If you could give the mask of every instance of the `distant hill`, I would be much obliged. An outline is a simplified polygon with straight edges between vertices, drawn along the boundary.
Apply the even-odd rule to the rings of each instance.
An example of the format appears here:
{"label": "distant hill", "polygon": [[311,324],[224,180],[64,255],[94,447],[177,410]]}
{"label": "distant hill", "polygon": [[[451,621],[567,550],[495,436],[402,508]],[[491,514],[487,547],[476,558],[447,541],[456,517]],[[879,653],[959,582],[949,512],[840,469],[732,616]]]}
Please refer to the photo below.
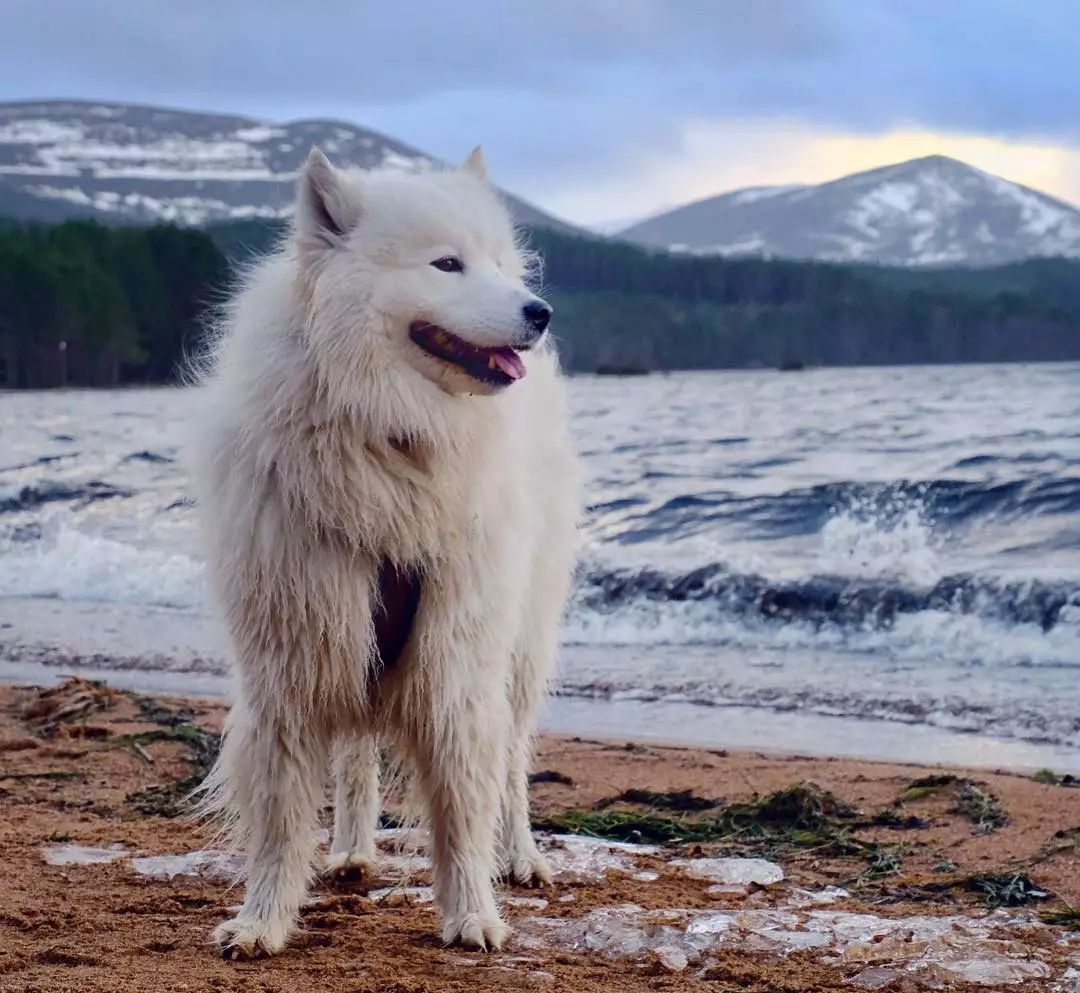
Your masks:
{"label": "distant hill", "polygon": [[1080,257],[1080,209],[946,156],[930,156],[858,173],[818,185],[757,187],[720,195],[683,206],[625,228],[618,236],[644,246],[696,253],[875,263],[902,266],[989,266],[1035,257],[1059,256]]}
{"label": "distant hill", "polygon": [[[420,170],[436,164],[433,157],[382,134],[342,121],[305,120],[279,124],[239,117],[128,104],[72,101],[0,102],[0,217],[55,222],[75,217],[94,217],[105,222],[203,224],[217,221],[284,217],[292,206],[294,175],[313,145],[319,145],[334,161],[366,167],[389,166]],[[574,227],[511,195],[507,198],[519,224],[573,231]]]}
{"label": "distant hill", "polygon": [[[174,223],[191,226],[286,217],[291,207],[295,174],[313,144],[319,144],[334,161],[368,167],[429,168],[438,163],[432,156],[380,133],[345,122],[318,119],[276,123],[249,118],[121,103],[69,101],[0,102],[0,217],[53,223],[89,216],[107,223]],[[992,266],[1033,257],[1080,257],[1080,209],[944,156],[931,156],[852,175],[819,185],[750,188],[692,203],[624,228],[617,237],[651,248],[699,254],[871,263],[895,266]],[[578,234],[581,230],[508,193],[507,199],[517,221],[525,226]]]}

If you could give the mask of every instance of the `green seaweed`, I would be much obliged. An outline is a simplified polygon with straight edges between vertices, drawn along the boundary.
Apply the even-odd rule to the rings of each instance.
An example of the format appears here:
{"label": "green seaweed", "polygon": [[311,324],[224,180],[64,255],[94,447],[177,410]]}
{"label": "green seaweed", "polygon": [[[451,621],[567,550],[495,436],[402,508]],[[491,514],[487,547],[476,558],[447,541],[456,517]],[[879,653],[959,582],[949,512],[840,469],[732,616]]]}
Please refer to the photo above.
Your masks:
{"label": "green seaweed", "polygon": [[[165,728],[121,736],[118,740],[139,751],[146,744],[157,741],[173,741],[187,746],[192,769],[188,776],[131,793],[125,798],[144,814],[173,818],[187,812],[189,799],[192,793],[202,782],[216,758],[220,747],[220,736],[190,723],[181,721]],[[177,716],[175,712],[166,712],[164,723]]]}
{"label": "green seaweed", "polygon": [[585,835],[610,840],[638,843],[665,844],[713,842],[725,840],[726,834],[714,821],[695,821],[621,811],[570,810],[534,820],[536,830]]}
{"label": "green seaweed", "polygon": [[981,833],[990,833],[1007,824],[1008,817],[998,798],[973,781],[950,774],[942,774],[919,778],[912,781],[899,798],[899,804],[917,801],[929,796],[951,791],[956,799],[955,811],[976,825]]}
{"label": "green seaweed", "polygon": [[[612,840],[664,844],[695,843],[724,843],[771,852],[786,847],[824,849],[840,854],[863,854],[876,847],[853,839],[851,832],[857,810],[813,782],[804,782],[756,798],[750,802],[727,805],[716,818],[678,818],[654,812],[660,810],[699,812],[719,804],[684,792],[657,793],[634,789],[599,802],[593,810],[571,810],[535,820],[534,826],[539,830],[584,834]],[[644,804],[653,808],[647,813],[609,809],[617,802]]]}
{"label": "green seaweed", "polygon": [[0,773],[0,780],[11,781],[50,780],[56,781],[81,780],[87,779],[87,773],[79,771],[51,771],[16,773]]}
{"label": "green seaweed", "polygon": [[868,867],[854,879],[854,885],[859,886],[891,876],[898,875],[902,870],[903,860],[909,850],[909,845],[891,845],[867,851]]}
{"label": "green seaweed", "polygon": [[974,783],[966,780],[959,782],[957,790],[957,811],[973,822],[981,833],[990,833],[999,829],[1007,823],[1008,818],[997,797],[981,788]]}
{"label": "green seaweed", "polygon": [[926,830],[929,826],[929,822],[917,815],[905,813],[901,805],[897,803],[878,812],[872,819],[872,823],[877,826],[889,827],[900,830]]}
{"label": "green seaweed", "polygon": [[949,774],[935,775],[919,778],[911,782],[900,798],[901,802],[915,801],[931,795],[939,793],[946,788],[955,785],[958,781],[956,776]]}
{"label": "green seaweed", "polygon": [[649,790],[630,788],[619,794],[604,798],[595,804],[595,809],[603,810],[617,803],[627,803],[647,806],[652,809],[688,812],[700,812],[713,809],[724,801],[695,796],[692,790],[657,792]]}
{"label": "green seaweed", "polygon": [[1080,928],[1080,908],[1067,907],[1061,909],[1046,911],[1039,914],[1039,919],[1044,923],[1068,927],[1074,929]]}
{"label": "green seaweed", "polygon": [[807,781],[756,798],[749,802],[729,805],[720,815],[719,823],[728,835],[745,840],[754,839],[774,846],[787,844],[799,847],[821,848],[839,854],[852,854],[866,852],[870,846],[853,838],[851,832],[859,813],[853,807],[815,783]]}
{"label": "green seaweed", "polygon": [[1080,786],[1080,779],[1070,774],[1056,774],[1052,770],[1044,768],[1037,771],[1030,777],[1036,782],[1051,785],[1069,787],[1075,787]]}
{"label": "green seaweed", "polygon": [[1002,872],[988,872],[972,874],[957,874],[955,864],[947,861],[934,866],[935,871],[949,874],[935,879],[917,878],[904,880],[899,889],[902,898],[913,900],[941,902],[946,895],[962,891],[978,894],[983,905],[991,908],[1024,906],[1051,897],[1050,893],[1044,889],[1026,873],[1014,869]]}
{"label": "green seaweed", "polygon": [[843,800],[812,782],[807,781],[761,796],[750,802],[730,805],[721,813],[721,820],[734,831],[761,830],[788,830],[799,829],[816,831],[836,827],[839,820],[849,820],[857,817],[857,811]]}
{"label": "green seaweed", "polygon": [[[909,844],[882,845],[858,839],[853,832],[858,829],[878,822],[862,819],[855,808],[813,782],[804,782],[740,803],[730,804],[715,817],[680,817],[660,812],[662,803],[670,810],[702,808],[701,799],[684,793],[657,794],[633,789],[602,801],[592,810],[569,810],[533,820],[536,830],[585,835],[614,841],[668,845],[715,845],[741,853],[754,852],[775,858],[796,849],[840,856],[857,856],[866,859],[866,868],[852,880],[857,885],[869,885],[900,873]],[[611,809],[616,802],[650,805],[649,812]]]}
{"label": "green seaweed", "polygon": [[1004,873],[1002,874],[981,874],[968,877],[962,882],[965,888],[981,894],[983,902],[988,906],[993,908],[1022,906],[1037,900],[1046,899],[1050,894],[1042,889],[1025,873]]}
{"label": "green seaweed", "polygon": [[529,775],[528,780],[529,786],[542,783],[552,783],[569,786],[573,786],[575,781],[569,776],[556,770],[540,770]]}

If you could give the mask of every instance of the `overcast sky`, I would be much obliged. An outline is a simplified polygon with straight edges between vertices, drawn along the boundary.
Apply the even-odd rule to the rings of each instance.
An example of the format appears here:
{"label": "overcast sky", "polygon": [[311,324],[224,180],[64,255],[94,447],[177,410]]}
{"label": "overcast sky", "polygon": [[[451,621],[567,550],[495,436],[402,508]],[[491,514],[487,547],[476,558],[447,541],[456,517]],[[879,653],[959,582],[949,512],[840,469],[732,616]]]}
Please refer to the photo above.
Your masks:
{"label": "overcast sky", "polygon": [[563,0],[350,0],[215,0],[0,0],[0,99],[69,97],[126,100],[281,119],[334,116],[375,128],[443,158],[459,159],[479,140],[498,183],[568,219],[588,224],[633,219],[681,202],[746,185],[822,180],[917,155],[941,152],[1080,203],[1080,0]]}

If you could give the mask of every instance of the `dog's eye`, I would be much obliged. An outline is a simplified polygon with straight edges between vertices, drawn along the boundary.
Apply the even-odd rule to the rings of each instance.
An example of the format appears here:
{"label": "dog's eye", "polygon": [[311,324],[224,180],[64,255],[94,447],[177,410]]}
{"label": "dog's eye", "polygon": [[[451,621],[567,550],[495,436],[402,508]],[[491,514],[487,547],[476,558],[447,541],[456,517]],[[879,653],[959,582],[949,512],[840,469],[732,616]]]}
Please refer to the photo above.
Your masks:
{"label": "dog's eye", "polygon": [[451,273],[462,273],[464,269],[463,263],[458,257],[448,256],[437,259],[430,263],[434,267],[444,272]]}

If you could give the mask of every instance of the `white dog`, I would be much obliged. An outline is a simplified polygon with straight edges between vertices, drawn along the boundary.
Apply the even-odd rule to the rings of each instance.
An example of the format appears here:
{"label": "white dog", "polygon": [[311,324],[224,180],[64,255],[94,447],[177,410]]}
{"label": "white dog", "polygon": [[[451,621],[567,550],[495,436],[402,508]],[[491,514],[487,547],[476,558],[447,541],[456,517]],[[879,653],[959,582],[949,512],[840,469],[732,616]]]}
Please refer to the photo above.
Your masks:
{"label": "white dog", "polygon": [[286,944],[313,873],[317,815],[333,750],[337,810],[329,869],[372,868],[378,803],[378,744],[388,742],[409,762],[430,816],[435,891],[446,941],[497,949],[508,933],[496,905],[492,879],[501,871],[519,882],[549,881],[551,872],[529,832],[526,779],[536,710],[551,671],[576,548],[578,466],[569,441],[564,385],[545,335],[551,309],[525,286],[527,266],[504,207],[487,181],[479,148],[460,169],[411,174],[337,170],[315,149],[300,176],[294,228],[286,245],[251,270],[227,312],[200,395],[193,459],[210,569],[235,646],[236,695],[219,761],[205,785],[208,808],[226,813],[247,851],[245,900],[236,917],[217,927],[214,938],[230,958],[275,953]]}

